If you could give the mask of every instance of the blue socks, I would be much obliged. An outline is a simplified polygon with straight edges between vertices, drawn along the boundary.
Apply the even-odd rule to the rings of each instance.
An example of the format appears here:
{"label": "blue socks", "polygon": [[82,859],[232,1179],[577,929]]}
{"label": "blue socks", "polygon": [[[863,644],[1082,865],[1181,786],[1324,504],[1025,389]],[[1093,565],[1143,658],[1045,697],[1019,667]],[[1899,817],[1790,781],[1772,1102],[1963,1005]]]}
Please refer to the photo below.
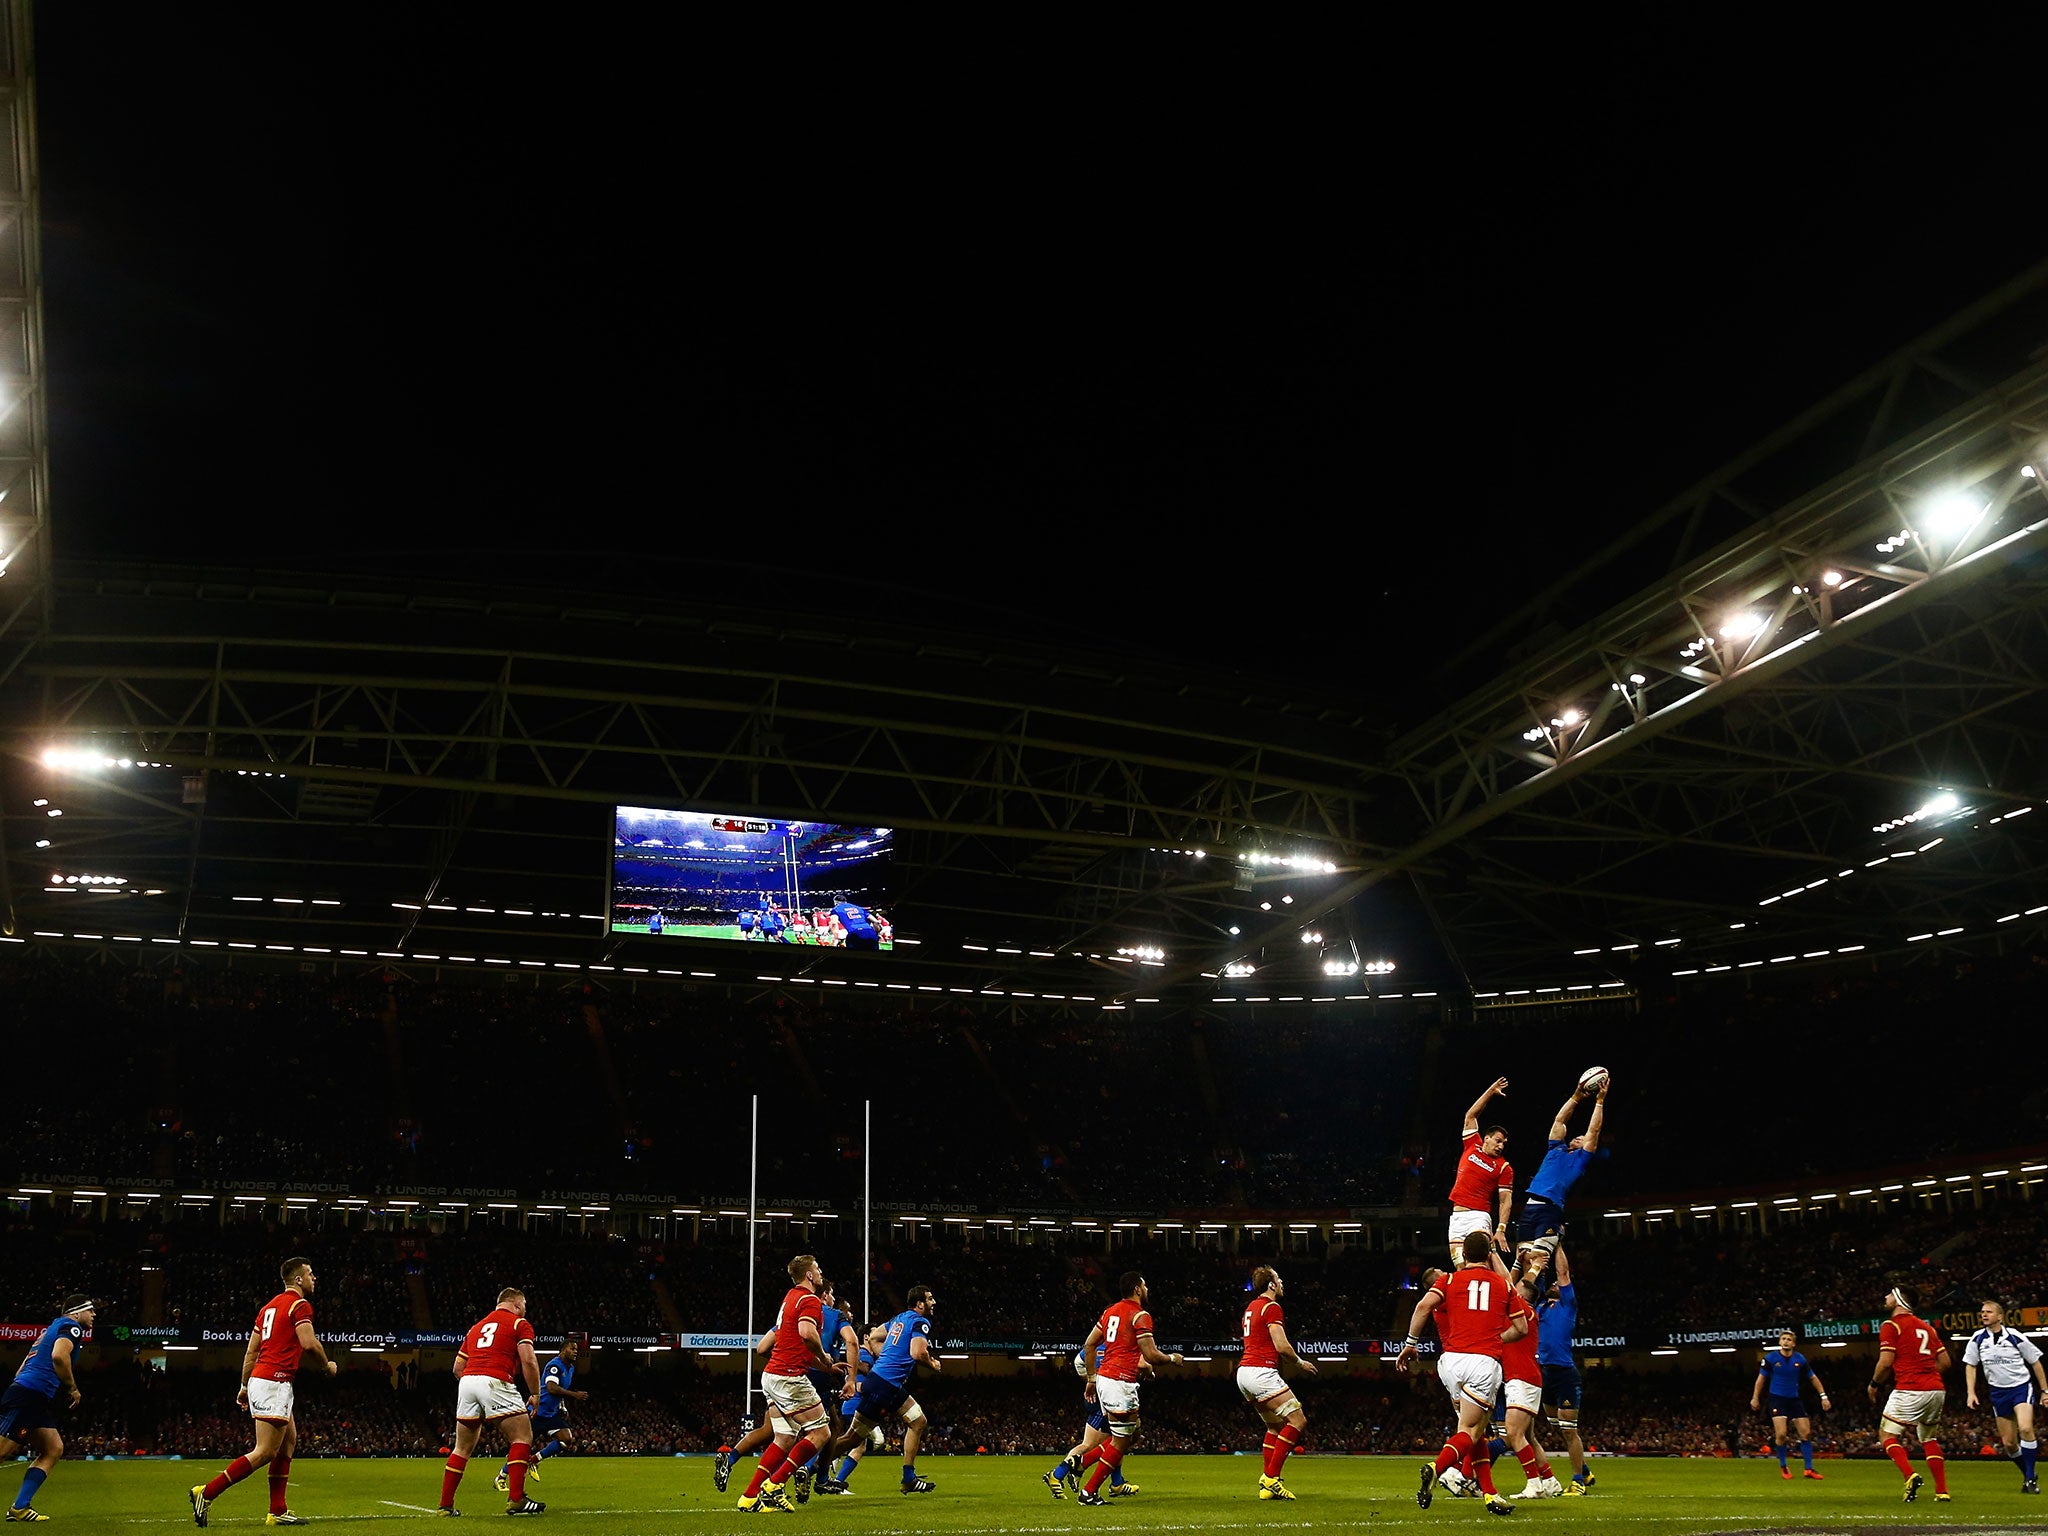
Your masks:
{"label": "blue socks", "polygon": [[1781,1468],[1788,1470],[1789,1445],[1781,1441],[1776,1444],[1775,1449]]}
{"label": "blue socks", "polygon": [[910,1487],[918,1478],[914,1464],[904,1464],[902,1468],[902,1485],[906,1488]]}
{"label": "blue socks", "polygon": [[31,1506],[33,1498],[47,1477],[46,1470],[31,1466],[24,1475],[21,1487],[13,1506],[16,1509],[25,1509]]}
{"label": "blue socks", "polygon": [[1813,1453],[1811,1440],[1802,1440],[1799,1445],[1804,1460],[1805,1470],[1809,1471],[1813,1470]]}
{"label": "blue socks", "polygon": [[1487,1441],[1487,1448],[1490,1459],[1497,1462],[1506,1458],[1508,1454],[1508,1448],[1504,1437],[1496,1436]]}
{"label": "blue socks", "polygon": [[843,1484],[849,1481],[854,1472],[861,1463],[849,1454],[843,1458],[835,1474],[835,1480]]}
{"label": "blue socks", "polygon": [[2018,1453],[2017,1457],[2024,1480],[2031,1482],[2036,1480],[2036,1465],[2038,1453],[2038,1440],[2021,1440],[2018,1445]]}
{"label": "blue socks", "polygon": [[558,1440],[550,1439],[537,1453],[536,1460],[545,1459],[563,1452],[563,1444]]}
{"label": "blue socks", "polygon": [[1120,1465],[1112,1467],[1110,1481],[1111,1486],[1122,1486],[1125,1481]]}

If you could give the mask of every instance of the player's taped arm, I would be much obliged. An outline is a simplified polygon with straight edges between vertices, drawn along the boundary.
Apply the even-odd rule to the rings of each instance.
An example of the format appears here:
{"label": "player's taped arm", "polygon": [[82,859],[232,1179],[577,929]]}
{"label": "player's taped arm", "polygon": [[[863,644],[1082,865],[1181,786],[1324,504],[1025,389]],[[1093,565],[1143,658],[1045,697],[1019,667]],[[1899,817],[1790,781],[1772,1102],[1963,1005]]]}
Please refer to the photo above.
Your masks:
{"label": "player's taped arm", "polygon": [[1809,1365],[1806,1370],[1807,1377],[1824,1405],[1831,1399],[1819,1375]]}
{"label": "player's taped arm", "polygon": [[1431,1314],[1444,1298],[1441,1292],[1431,1289],[1419,1299],[1408,1328],[1408,1342],[1419,1345],[1425,1325]]}
{"label": "player's taped arm", "polygon": [[1513,1195],[1512,1186],[1504,1185],[1497,1192],[1498,1212],[1496,1234],[1504,1238],[1509,1221]]}
{"label": "player's taped arm", "polygon": [[69,1337],[59,1337],[53,1344],[51,1355],[52,1368],[63,1386],[75,1400],[80,1395],[73,1372],[72,1357],[74,1345]]}
{"label": "player's taped arm", "polygon": [[1568,1136],[1570,1119],[1582,1097],[1581,1091],[1576,1088],[1572,1094],[1556,1112],[1546,1140],[1553,1141],[1565,1140]]}
{"label": "player's taped arm", "polygon": [[1276,1322],[1267,1324],[1270,1339],[1274,1348],[1279,1356],[1314,1373],[1315,1369],[1313,1363],[1303,1359],[1291,1344],[1283,1324]]}
{"label": "player's taped arm", "polygon": [[1178,1353],[1169,1355],[1157,1349],[1152,1332],[1146,1331],[1136,1334],[1136,1342],[1142,1359],[1157,1366],[1167,1364],[1180,1365],[1184,1363],[1184,1356]]}
{"label": "player's taped arm", "polygon": [[1604,1125],[1604,1110],[1607,1086],[1603,1086],[1596,1097],[1594,1107],[1590,1118],[1583,1149],[1588,1154],[1597,1151]]}
{"label": "player's taped arm", "polygon": [[1882,1344],[1874,1367],[1870,1385],[1870,1389],[1873,1395],[1878,1387],[1891,1377],[1896,1355],[1896,1345]]}
{"label": "player's taped arm", "polygon": [[909,1352],[913,1361],[917,1364],[929,1366],[935,1372],[942,1372],[942,1365],[937,1356],[931,1349],[928,1339],[920,1334],[912,1338],[909,1347]]}
{"label": "player's taped arm", "polygon": [[1489,1086],[1468,1109],[1463,1120],[1462,1131],[1465,1136],[1477,1133],[1480,1116],[1489,1102],[1496,1096],[1504,1096],[1508,1085],[1508,1080],[1503,1076]]}
{"label": "player's taped arm", "polygon": [[1096,1376],[1097,1350],[1102,1341],[1103,1330],[1099,1322],[1088,1335],[1082,1348],[1082,1356],[1086,1369],[1087,1379],[1092,1386]]}
{"label": "player's taped arm", "polygon": [[801,1316],[798,1320],[799,1335],[808,1348],[812,1359],[825,1370],[837,1369],[831,1356],[824,1347],[818,1325],[809,1316]]}
{"label": "player's taped arm", "polygon": [[311,1356],[321,1368],[326,1369],[329,1374],[337,1374],[337,1368],[329,1357],[318,1339],[311,1321],[302,1319],[296,1325],[296,1335],[303,1357]]}

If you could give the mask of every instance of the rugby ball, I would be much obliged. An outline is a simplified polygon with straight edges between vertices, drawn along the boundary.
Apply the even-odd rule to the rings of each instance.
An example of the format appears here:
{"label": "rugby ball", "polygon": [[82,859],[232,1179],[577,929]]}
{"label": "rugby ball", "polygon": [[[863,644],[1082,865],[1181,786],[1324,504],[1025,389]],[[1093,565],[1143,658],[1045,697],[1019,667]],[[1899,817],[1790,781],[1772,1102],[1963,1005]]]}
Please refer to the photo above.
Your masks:
{"label": "rugby ball", "polygon": [[1609,1082],[1609,1074],[1606,1068],[1599,1066],[1586,1068],[1578,1080],[1578,1087],[1586,1094],[1595,1094]]}

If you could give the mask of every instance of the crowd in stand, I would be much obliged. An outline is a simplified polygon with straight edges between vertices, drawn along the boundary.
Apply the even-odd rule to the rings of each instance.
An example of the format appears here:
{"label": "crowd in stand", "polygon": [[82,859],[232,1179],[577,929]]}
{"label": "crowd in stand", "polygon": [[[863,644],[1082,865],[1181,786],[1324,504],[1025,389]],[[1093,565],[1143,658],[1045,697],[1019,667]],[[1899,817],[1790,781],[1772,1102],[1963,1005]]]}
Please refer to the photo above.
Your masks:
{"label": "crowd in stand", "polygon": [[[30,1016],[61,1016],[92,1038],[93,1093],[33,1104],[0,1156],[0,1178],[68,1171],[223,1187],[262,1181],[450,1185],[707,1196],[746,1187],[752,1094],[777,1116],[762,1148],[761,1186],[849,1203],[860,1188],[864,1100],[875,1098],[873,1196],[987,1207],[1316,1209],[1440,1202],[1463,1107],[1496,1070],[1515,1067],[1513,1093],[1493,1107],[1515,1135],[1509,1154],[1528,1174],[1541,1154],[1540,1135],[1572,1075],[1530,1076],[1494,1016],[1281,1011],[1238,1022],[1201,1009],[1034,1016],[1027,1022],[938,1000],[924,1007],[883,998],[763,999],[516,976],[439,981],[410,972],[305,975],[200,963],[166,971],[31,950],[0,960],[0,988]],[[1674,985],[1646,976],[1640,1010],[1584,1005],[1566,1021],[1574,1052],[1615,1069],[1610,1161],[1588,1181],[1589,1199],[1669,1189],[1685,1149],[1711,1144],[1719,1183],[1801,1179],[1843,1164],[1832,1137],[1729,1137],[1726,1116],[1760,1091],[1750,1052],[1683,1049],[1701,1039],[1912,1039],[1931,1012],[1968,1018],[1985,1039],[2025,1029],[2048,1007],[2048,950],[1886,972],[1746,973]],[[2048,1115],[2048,1084],[1961,1073],[1913,1106],[1911,1142],[1875,1141],[1862,1164],[2022,1142]],[[1825,1056],[1830,1093],[1842,1102],[1885,1103],[1896,1067],[1885,1053],[1854,1048]],[[876,1062],[913,1064],[920,1092],[876,1071]],[[221,1060],[266,1062],[262,1091]],[[1682,1072],[1686,1093],[1654,1091]]]}

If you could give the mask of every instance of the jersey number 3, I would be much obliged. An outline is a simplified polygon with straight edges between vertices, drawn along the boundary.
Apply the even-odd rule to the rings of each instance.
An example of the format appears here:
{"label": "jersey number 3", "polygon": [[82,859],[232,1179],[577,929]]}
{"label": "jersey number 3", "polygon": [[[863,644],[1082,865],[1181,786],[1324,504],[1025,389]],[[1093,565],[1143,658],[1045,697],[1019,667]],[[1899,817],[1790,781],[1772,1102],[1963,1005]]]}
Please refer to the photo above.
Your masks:
{"label": "jersey number 3", "polygon": [[483,1349],[489,1349],[493,1345],[499,1325],[495,1321],[481,1325],[478,1334],[478,1348]]}

